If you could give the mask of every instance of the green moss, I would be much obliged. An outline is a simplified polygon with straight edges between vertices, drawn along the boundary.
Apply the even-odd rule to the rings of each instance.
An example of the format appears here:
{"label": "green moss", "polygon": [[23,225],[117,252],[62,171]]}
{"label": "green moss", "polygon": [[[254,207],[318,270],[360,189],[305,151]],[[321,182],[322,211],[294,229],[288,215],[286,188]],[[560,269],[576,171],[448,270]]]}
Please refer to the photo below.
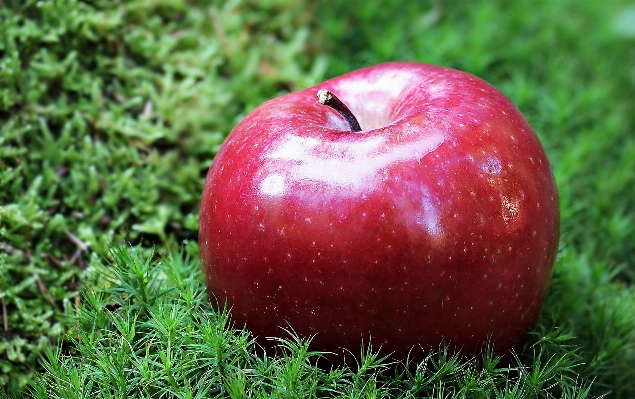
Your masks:
{"label": "green moss", "polygon": [[1,287],[8,317],[8,330],[0,336],[0,384],[22,385],[33,368],[45,341],[55,340],[61,334],[56,313],[74,302],[83,269],[92,262],[91,256],[106,254],[112,239],[154,247],[161,253],[185,239],[196,239],[198,202],[204,176],[213,155],[238,118],[265,99],[319,80],[322,68],[306,49],[308,31],[304,26],[306,14],[294,8],[295,2],[277,1],[262,7],[258,2],[199,3],[180,1],[126,2],[29,1],[0,7],[0,172],[0,221]]}

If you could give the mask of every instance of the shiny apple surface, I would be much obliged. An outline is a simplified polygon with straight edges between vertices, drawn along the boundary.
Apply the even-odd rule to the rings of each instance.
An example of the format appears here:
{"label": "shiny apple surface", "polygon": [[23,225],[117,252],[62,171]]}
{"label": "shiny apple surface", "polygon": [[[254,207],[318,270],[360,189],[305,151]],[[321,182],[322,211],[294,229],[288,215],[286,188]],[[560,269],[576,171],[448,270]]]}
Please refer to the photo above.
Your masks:
{"label": "shiny apple surface", "polygon": [[[403,62],[378,65],[335,78],[308,89],[278,97],[256,108],[233,130],[210,166],[201,201],[199,235],[200,253],[209,294],[222,305],[227,304],[237,327],[245,325],[267,346],[266,337],[285,336],[280,327],[291,327],[302,336],[315,336],[312,349],[338,352],[342,347],[358,354],[363,341],[403,359],[413,347],[436,348],[442,341],[470,354],[490,337],[498,354],[518,345],[539,314],[551,276],[559,236],[559,205],[554,177],[543,148],[527,121],[507,98],[487,82],[466,73],[430,65]],[[339,113],[317,102],[316,91],[327,88],[348,105],[363,129],[353,134]]]}

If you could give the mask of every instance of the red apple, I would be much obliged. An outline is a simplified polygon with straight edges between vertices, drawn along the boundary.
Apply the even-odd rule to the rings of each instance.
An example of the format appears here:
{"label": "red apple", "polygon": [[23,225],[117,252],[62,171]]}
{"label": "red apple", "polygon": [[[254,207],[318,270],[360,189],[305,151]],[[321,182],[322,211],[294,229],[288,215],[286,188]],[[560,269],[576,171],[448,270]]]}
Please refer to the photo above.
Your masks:
{"label": "red apple", "polygon": [[[412,348],[437,348],[442,341],[468,355],[490,339],[496,353],[504,353],[521,343],[527,330],[538,316],[550,280],[559,237],[559,207],[554,177],[541,143],[517,108],[493,86],[468,73],[420,63],[396,62],[362,69],[266,102],[245,117],[230,134],[210,167],[201,200],[199,239],[201,258],[209,294],[228,306],[237,325],[245,325],[260,338],[285,335],[280,327],[291,327],[301,336],[315,336],[311,349],[338,352],[341,347],[358,354],[363,341],[403,359]],[[330,91],[349,107],[362,129],[354,133],[346,119],[331,107],[321,104],[316,96],[319,89]],[[321,103],[329,104],[328,93],[321,90]]]}

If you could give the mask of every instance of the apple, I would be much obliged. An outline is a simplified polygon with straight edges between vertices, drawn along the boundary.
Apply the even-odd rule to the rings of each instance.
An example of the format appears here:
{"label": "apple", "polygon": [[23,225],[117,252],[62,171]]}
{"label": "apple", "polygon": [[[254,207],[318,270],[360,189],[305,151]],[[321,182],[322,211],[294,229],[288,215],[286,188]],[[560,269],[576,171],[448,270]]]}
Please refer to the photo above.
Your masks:
{"label": "apple", "polygon": [[559,240],[559,204],[554,176],[542,146],[526,119],[504,95],[482,79],[461,71],[419,63],[395,62],[365,68],[265,102],[244,118],[228,136],[209,169],[201,199],[199,237],[202,266],[210,296],[230,308],[234,322],[251,330],[266,347],[273,345],[265,337],[283,336],[289,326],[302,337],[313,337],[311,349],[339,353],[343,349],[358,353],[363,342],[395,358],[406,358],[412,349],[438,348],[442,342],[467,355],[491,341],[495,353],[502,354],[519,345],[538,316],[548,287]]}

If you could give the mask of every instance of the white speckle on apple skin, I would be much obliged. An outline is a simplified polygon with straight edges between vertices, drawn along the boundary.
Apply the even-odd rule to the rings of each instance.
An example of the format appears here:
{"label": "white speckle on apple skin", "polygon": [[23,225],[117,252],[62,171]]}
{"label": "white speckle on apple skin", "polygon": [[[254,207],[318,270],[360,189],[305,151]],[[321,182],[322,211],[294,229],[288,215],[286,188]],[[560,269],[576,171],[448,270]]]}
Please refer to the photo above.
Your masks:
{"label": "white speckle on apple skin", "polygon": [[482,170],[486,173],[493,175],[497,175],[501,172],[502,168],[502,164],[501,160],[497,157],[491,156],[493,157],[488,157],[481,167]]}

